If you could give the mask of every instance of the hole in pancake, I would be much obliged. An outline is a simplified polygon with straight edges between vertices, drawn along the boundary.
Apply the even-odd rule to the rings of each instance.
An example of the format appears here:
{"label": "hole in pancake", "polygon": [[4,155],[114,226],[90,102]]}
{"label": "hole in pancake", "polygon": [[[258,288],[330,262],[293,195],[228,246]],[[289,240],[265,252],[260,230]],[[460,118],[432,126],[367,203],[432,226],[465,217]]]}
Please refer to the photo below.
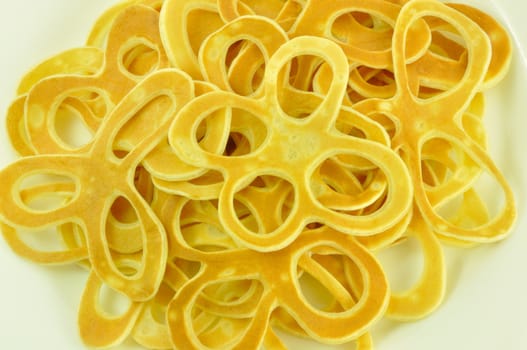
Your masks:
{"label": "hole in pancake", "polygon": [[105,232],[109,247],[116,252],[127,254],[140,252],[143,248],[143,229],[139,220],[136,209],[132,205],[124,196],[118,196],[114,201],[110,209],[110,212],[106,220]]}
{"label": "hole in pancake", "polygon": [[245,41],[243,40],[238,40],[230,45],[227,50],[227,52],[225,56],[225,66],[227,69],[230,68],[233,62],[240,53],[244,46]]}
{"label": "hole in pancake", "polygon": [[34,230],[20,229],[16,230],[16,234],[21,241],[30,248],[39,252],[59,252],[68,250],[63,238],[64,231],[71,231],[72,224],[64,224],[59,226],[55,226]]}
{"label": "hole in pancake", "polygon": [[347,94],[351,101],[351,102],[356,103],[369,98],[381,98],[388,99],[394,96],[396,91],[395,82],[393,74],[391,71],[383,69],[376,69],[365,66],[360,66],[350,71],[350,78],[348,82],[349,86]]}
{"label": "hole in pancake", "polygon": [[338,112],[338,116],[335,122],[335,128],[344,135],[348,136],[352,139],[360,138],[361,139],[366,139],[384,144],[387,144],[387,130],[385,129],[391,126],[381,124],[380,122],[373,121],[371,117],[366,116],[353,109],[343,106]]}
{"label": "hole in pancake", "polygon": [[308,273],[304,272],[299,279],[300,286],[303,294],[309,304],[318,309],[324,310],[329,309],[332,305],[334,300],[333,299],[330,291],[319,281],[314,277]]}
{"label": "hole in pancake", "polygon": [[126,313],[131,305],[131,301],[128,297],[121,293],[109,287],[105,284],[103,284],[99,291],[98,299],[99,305],[105,314],[111,317],[117,317],[122,315]]}
{"label": "hole in pancake", "polygon": [[392,139],[398,131],[398,125],[397,118],[381,113],[373,113],[368,115],[369,118],[381,125],[388,134],[391,140]]}
{"label": "hole in pancake", "polygon": [[[443,187],[443,193],[447,197],[458,191],[461,191],[478,177],[481,171],[472,158],[457,145],[443,138],[436,137],[428,140],[423,144],[421,152],[422,176],[428,190],[440,191]],[[431,198],[432,205],[440,204],[441,199]]]}
{"label": "hole in pancake", "polygon": [[363,278],[361,272],[355,262],[350,257],[333,247],[320,244],[303,253],[298,262],[298,281],[303,296],[311,307],[326,313],[338,313],[346,311],[354,307],[363,294]]}
{"label": "hole in pancake", "polygon": [[140,166],[136,168],[134,176],[134,182],[135,188],[147,203],[152,203],[154,195],[154,186],[153,182],[152,177],[148,171],[143,167]]}
{"label": "hole in pancake", "polygon": [[271,234],[282,226],[289,218],[295,199],[293,185],[284,179],[276,176],[268,175],[261,175],[254,178],[250,184],[236,192],[234,196],[235,201],[234,206],[238,219],[246,229],[255,234]]}
{"label": "hole in pancake", "polygon": [[119,196],[114,202],[111,208],[111,213],[114,218],[120,223],[127,224],[137,222],[138,218],[134,209],[126,198]]}
{"label": "hole in pancake", "polygon": [[[453,141],[440,138],[433,138],[423,145],[422,158],[429,158],[423,162],[422,172],[428,201],[438,216],[460,229],[471,231],[478,237],[505,233],[498,226],[509,226],[511,218],[510,210],[512,203],[508,201],[508,194],[504,184],[499,179],[500,175],[488,170],[486,164],[491,160],[473,158],[466,147],[459,141]],[[440,225],[436,229],[441,232],[447,229]]]}
{"label": "hole in pancake", "polygon": [[108,115],[115,105],[109,98],[104,90],[78,89],[80,90],[71,91],[63,103],[67,103],[70,104],[82,114],[88,125],[94,125],[98,126],[101,122],[101,119]]}
{"label": "hole in pancake", "polygon": [[265,59],[260,47],[250,40],[241,40],[231,45],[227,54],[225,63],[228,74],[229,85],[234,92],[241,95],[246,96],[250,95],[257,91],[261,84],[265,69]]}
{"label": "hole in pancake", "polygon": [[[92,120],[96,118],[87,103],[74,98],[67,98],[58,107],[54,116],[54,130],[59,139],[70,149],[77,149],[89,143],[93,140],[94,131],[93,127],[95,126]],[[89,123],[93,125],[88,125]]]}
{"label": "hole in pancake", "polygon": [[202,292],[195,302],[192,309],[192,327],[195,334],[199,341],[204,347],[213,348],[231,348],[245,336],[263,291],[263,286],[260,281],[248,279],[235,279],[233,280],[216,281],[204,286]]}
{"label": "hole in pancake", "polygon": [[224,155],[228,156],[232,156],[248,154],[250,151],[250,145],[248,139],[241,133],[235,132],[231,132],[229,136],[225,150]]}
{"label": "hole in pancake", "polygon": [[66,245],[71,249],[82,247],[87,247],[85,234],[80,226],[72,223],[62,225],[59,229],[63,240]]}
{"label": "hole in pancake", "polygon": [[[248,155],[258,150],[265,141],[267,137],[267,127],[259,117],[246,110],[238,108],[230,108],[228,109],[218,109],[211,113],[202,120],[197,129],[195,137],[201,148],[206,152],[220,153],[226,156],[235,157]],[[224,122],[225,117],[229,112],[231,116],[231,121],[228,136],[220,131],[225,128]]]}
{"label": "hole in pancake", "polygon": [[18,196],[21,203],[25,205],[30,211],[45,212],[51,212],[66,206],[78,195],[78,185],[76,179],[65,174],[46,172],[31,174],[24,176],[19,180],[17,197]]}
{"label": "hole in pancake", "polygon": [[190,247],[202,251],[211,252],[227,250],[236,248],[238,246],[225,231],[218,218],[217,203],[214,201],[198,201],[190,200],[182,208],[180,220],[180,228],[181,236]]}
{"label": "hole in pancake", "polygon": [[[323,59],[315,55],[299,55],[294,57],[282,67],[278,75],[278,101],[283,112],[288,116],[297,119],[301,119],[309,117],[319,106],[322,103],[323,99],[319,94],[314,92],[314,88],[313,84],[318,71],[324,63]],[[329,86],[333,78],[332,69],[325,69],[323,75],[316,79],[321,84]]]}
{"label": "hole in pancake", "polygon": [[430,37],[431,39],[427,48],[419,58],[415,62],[411,64],[413,66],[411,79],[413,83],[418,83],[418,88],[415,93],[418,98],[425,100],[448,93],[451,89],[457,86],[462,82],[468,68],[468,56],[467,43],[461,34],[451,25],[440,18],[428,16],[424,18],[428,25],[431,31]]}
{"label": "hole in pancake", "polygon": [[142,252],[136,253],[122,253],[115,251],[111,250],[112,260],[119,271],[122,275],[126,277],[131,278],[135,277],[139,272],[141,267],[142,261]]}
{"label": "hole in pancake", "polygon": [[505,205],[505,196],[503,190],[500,185],[493,176],[486,172],[482,172],[466,191],[460,190],[451,197],[446,199],[436,208],[436,212],[443,218],[461,228],[468,229],[472,229],[477,228],[490,222],[500,214]]}
{"label": "hole in pancake", "polygon": [[137,77],[143,77],[158,69],[160,61],[160,55],[158,49],[150,42],[144,39],[135,37],[131,39],[123,45],[120,61],[123,68],[131,75]]}
{"label": "hole in pancake", "polygon": [[[283,73],[288,77],[288,81],[292,87],[304,91],[313,91],[313,85],[312,87],[313,78],[323,62],[322,58],[315,55],[300,55],[294,57],[290,62],[290,66],[285,66],[283,69]],[[327,74],[331,74],[331,70],[328,70]]]}
{"label": "hole in pancake", "polygon": [[446,183],[451,179],[453,173],[458,166],[462,166],[459,162],[464,160],[460,159],[460,155],[457,149],[452,146],[452,144],[444,139],[438,138],[433,138],[425,142],[422,147],[422,151],[421,155],[422,159],[421,163],[423,180],[426,185],[432,187],[436,187]]}
{"label": "hole in pancake", "polygon": [[322,205],[331,210],[351,215],[360,215],[375,209],[383,203],[386,192],[386,186],[384,174],[370,162],[362,157],[349,154],[339,154],[339,155],[329,158],[321,162],[311,177],[311,189],[315,196],[315,199]]}

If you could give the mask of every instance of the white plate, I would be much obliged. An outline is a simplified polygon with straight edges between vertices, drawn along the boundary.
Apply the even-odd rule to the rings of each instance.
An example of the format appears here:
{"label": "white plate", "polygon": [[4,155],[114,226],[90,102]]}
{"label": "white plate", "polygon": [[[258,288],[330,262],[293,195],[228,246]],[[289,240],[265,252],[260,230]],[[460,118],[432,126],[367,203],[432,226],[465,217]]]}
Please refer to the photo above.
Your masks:
{"label": "white plate", "polygon": [[[527,146],[527,120],[524,115],[527,110],[527,22],[525,18],[527,3],[514,0],[471,0],[470,3],[498,17],[508,28],[515,38],[516,48],[511,71],[505,81],[490,94],[486,119],[490,134],[490,148],[498,164],[505,173],[517,195],[519,210],[519,220],[511,237],[501,243],[464,251],[462,259],[450,259],[448,263],[448,286],[446,300],[440,309],[431,316],[423,320],[398,326],[383,326],[375,335],[374,341],[378,350],[451,349],[474,349],[485,350],[508,349],[527,349],[527,213],[526,209],[527,173],[525,153]],[[0,349],[84,349],[79,339],[76,324],[77,306],[86,276],[74,267],[43,267],[21,260],[0,238]],[[28,69],[48,56],[68,48],[82,45],[95,18],[107,7],[109,2],[104,0],[27,0],[5,2],[0,13],[0,110],[3,115],[14,94],[19,79]],[[4,166],[16,158],[8,143],[4,123],[2,121],[0,139],[0,167]],[[129,350],[141,348],[128,343],[115,349]],[[302,343],[302,349],[324,349],[319,346],[308,346]],[[0,183],[0,196],[6,195]]]}

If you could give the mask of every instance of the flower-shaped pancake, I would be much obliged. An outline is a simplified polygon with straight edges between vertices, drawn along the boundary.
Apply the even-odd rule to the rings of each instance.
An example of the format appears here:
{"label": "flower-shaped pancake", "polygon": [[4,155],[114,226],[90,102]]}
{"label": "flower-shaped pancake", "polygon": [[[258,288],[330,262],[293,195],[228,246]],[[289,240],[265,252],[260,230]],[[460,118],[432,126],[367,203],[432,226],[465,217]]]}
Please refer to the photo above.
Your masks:
{"label": "flower-shaped pancake", "polygon": [[[99,278],[113,288],[125,294],[135,301],[148,300],[157,290],[164,272],[167,252],[166,235],[163,226],[137,188],[134,180],[137,168],[149,152],[166,137],[168,128],[176,111],[193,97],[193,83],[187,75],[177,70],[162,70],[149,76],[126,96],[103,123],[87,152],[55,155],[39,155],[20,159],[0,172],[0,180],[10,194],[0,202],[0,219],[10,227],[38,230],[42,228],[72,223],[79,226],[83,233],[90,263]],[[124,203],[132,218],[132,224],[137,226],[130,231],[139,235],[142,245],[139,267],[132,275],[120,270],[114,262],[114,254],[108,244],[110,231],[115,227],[111,222],[112,210],[118,202]],[[30,191],[35,191],[34,181],[38,183],[44,181],[44,189],[52,191],[56,188],[45,184],[54,181],[65,188],[58,203],[54,202],[43,208],[34,207],[23,198],[24,189],[28,186]]]}
{"label": "flower-shaped pancake", "polygon": [[[408,181],[408,172],[399,157],[384,144],[344,134],[336,130],[335,123],[341,112],[343,98],[347,84],[348,68],[347,60],[341,49],[334,43],[326,39],[311,37],[300,37],[287,42],[272,56],[266,69],[263,83],[264,95],[259,98],[249,98],[226,92],[213,92],[197,97],[182,109],[174,120],[169,133],[169,140],[175,152],[180,159],[192,166],[219,171],[224,178],[219,198],[219,209],[221,221],[233,238],[256,250],[265,251],[280,249],[293,241],[308,223],[321,222],[348,234],[367,235],[378,233],[394,225],[406,215],[412,200],[411,187]],[[238,219],[234,204],[236,194],[258,177],[268,175],[276,177],[288,183],[292,190],[293,203],[284,223],[269,234],[259,234],[249,231]],[[356,169],[378,169],[366,185],[371,191],[366,200],[359,194],[346,210],[355,210],[371,204],[383,196],[379,206],[367,215],[352,215],[325,207],[316,197],[316,186],[312,186],[311,179],[315,170],[328,159],[333,157],[344,166]],[[283,69],[291,59],[302,54],[318,56],[330,66],[333,73],[333,79],[326,95],[321,98],[313,94],[300,94],[307,102],[302,105],[293,104],[295,109],[310,112],[306,118],[296,118],[282,109],[291,99],[283,99],[284,74]],[[226,125],[214,138],[220,140],[219,149],[211,150],[199,144],[196,134],[206,118],[218,109],[233,109],[222,119]],[[224,152],[235,115],[238,123],[243,123],[250,141],[246,153],[230,156]],[[356,112],[350,111],[351,118],[362,120]]]}

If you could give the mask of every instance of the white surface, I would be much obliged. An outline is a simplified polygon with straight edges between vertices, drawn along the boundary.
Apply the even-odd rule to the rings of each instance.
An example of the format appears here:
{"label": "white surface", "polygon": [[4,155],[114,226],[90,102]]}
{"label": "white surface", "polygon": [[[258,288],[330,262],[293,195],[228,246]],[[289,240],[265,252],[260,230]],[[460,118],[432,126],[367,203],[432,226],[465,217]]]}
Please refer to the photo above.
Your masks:
{"label": "white surface", "polygon": [[[490,95],[488,112],[485,118],[490,128],[490,147],[500,167],[504,171],[517,194],[519,217],[515,231],[510,238],[498,244],[465,251],[461,261],[455,253],[448,263],[448,281],[447,298],[440,309],[426,320],[397,326],[385,322],[376,333],[374,340],[377,350],[458,349],[494,350],[499,349],[527,349],[527,212],[526,208],[527,172],[525,153],[527,146],[527,118],[527,59],[527,3],[514,0],[473,0],[469,2],[499,17],[512,33],[517,45],[511,71],[506,80]],[[0,349],[84,349],[77,334],[76,322],[77,306],[86,276],[74,267],[41,267],[25,261],[14,254],[0,238]],[[21,0],[2,3],[0,14],[0,113],[2,117],[12,98],[19,79],[28,69],[50,55],[69,48],[82,45],[94,20],[112,1],[96,0]],[[7,142],[4,121],[0,133],[0,166],[4,166],[15,158]],[[116,348],[120,350],[139,349],[129,344]]]}

